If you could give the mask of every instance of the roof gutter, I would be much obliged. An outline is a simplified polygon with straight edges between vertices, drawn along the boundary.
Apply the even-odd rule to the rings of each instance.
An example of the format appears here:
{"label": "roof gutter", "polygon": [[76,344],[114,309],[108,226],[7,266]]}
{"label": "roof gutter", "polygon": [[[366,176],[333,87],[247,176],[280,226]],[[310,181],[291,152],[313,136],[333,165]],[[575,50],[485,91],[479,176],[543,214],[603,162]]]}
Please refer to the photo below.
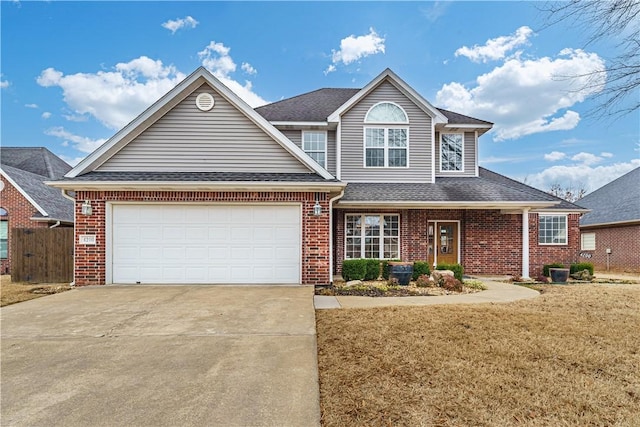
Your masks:
{"label": "roof gutter", "polygon": [[297,192],[320,191],[338,191],[344,189],[348,183],[338,182],[293,182],[259,181],[254,182],[240,181],[219,182],[205,181],[79,181],[56,181],[44,182],[48,185],[65,190],[105,191],[140,190],[169,191],[187,191],[191,190],[202,191],[243,191],[247,190],[274,191],[293,191]]}
{"label": "roof gutter", "polygon": [[477,201],[390,201],[340,201],[338,206],[353,208],[360,207],[365,208],[385,206],[384,207],[426,209],[450,209],[454,208],[459,209],[501,209],[534,208],[545,208],[554,206],[560,203],[559,201],[527,201],[505,202]]}

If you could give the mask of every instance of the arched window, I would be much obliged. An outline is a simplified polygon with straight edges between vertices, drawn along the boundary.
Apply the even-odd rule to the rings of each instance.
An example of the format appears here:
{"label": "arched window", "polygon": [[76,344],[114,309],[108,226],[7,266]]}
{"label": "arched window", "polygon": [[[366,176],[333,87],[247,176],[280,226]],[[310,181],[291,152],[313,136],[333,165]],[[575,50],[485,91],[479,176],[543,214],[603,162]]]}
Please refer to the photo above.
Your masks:
{"label": "arched window", "polygon": [[8,259],[8,213],[4,208],[0,208],[0,259]]}
{"label": "arched window", "polygon": [[408,167],[409,132],[408,123],[408,117],[405,112],[399,105],[389,102],[381,102],[371,107],[365,116],[364,137],[364,167],[402,167]]}
{"label": "arched window", "polygon": [[401,107],[394,103],[388,102],[383,102],[375,105],[370,108],[365,118],[365,123],[408,123],[407,115]]}

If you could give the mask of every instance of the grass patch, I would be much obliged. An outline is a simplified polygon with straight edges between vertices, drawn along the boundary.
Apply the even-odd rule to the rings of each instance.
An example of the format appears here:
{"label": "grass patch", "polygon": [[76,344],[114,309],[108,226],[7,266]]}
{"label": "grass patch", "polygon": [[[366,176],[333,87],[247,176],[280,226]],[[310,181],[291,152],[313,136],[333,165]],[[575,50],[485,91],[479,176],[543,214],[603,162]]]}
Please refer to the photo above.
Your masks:
{"label": "grass patch", "polygon": [[504,304],[441,306],[316,311],[323,426],[454,426],[467,425],[482,426],[507,425],[538,426],[561,425],[640,425],[640,287],[625,285],[581,285],[574,286],[538,285],[543,294],[536,299]]}
{"label": "grass patch", "polygon": [[12,283],[10,275],[4,275],[0,277],[0,306],[4,306],[41,297],[47,295],[63,292],[71,289],[70,285],[65,283],[49,284],[50,283],[41,284]]}

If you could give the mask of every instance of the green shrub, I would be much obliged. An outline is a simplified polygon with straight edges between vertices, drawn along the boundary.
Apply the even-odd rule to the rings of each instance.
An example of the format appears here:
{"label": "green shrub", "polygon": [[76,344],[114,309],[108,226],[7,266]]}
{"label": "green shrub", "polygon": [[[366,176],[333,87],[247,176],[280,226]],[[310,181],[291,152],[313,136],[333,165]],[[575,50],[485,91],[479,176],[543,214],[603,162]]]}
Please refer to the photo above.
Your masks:
{"label": "green shrub", "polygon": [[366,274],[367,260],[365,259],[354,259],[350,260],[344,260],[342,266],[342,275],[345,281],[358,280],[364,280]]}
{"label": "green shrub", "polygon": [[391,262],[398,262],[402,260],[398,259],[389,259],[387,260],[382,260],[381,264],[382,266],[382,277],[386,280],[390,279],[389,278],[389,274],[388,263]]}
{"label": "green shrub", "polygon": [[462,265],[458,264],[452,264],[440,263],[436,266],[436,270],[449,270],[453,272],[456,279],[461,282],[463,281],[464,269]]}
{"label": "green shrub", "polygon": [[366,268],[365,275],[365,280],[377,280],[380,276],[380,259],[365,259]]}
{"label": "green shrub", "polygon": [[430,270],[429,263],[424,261],[415,261],[413,264],[413,271],[412,280],[415,281],[421,276],[424,275],[429,276],[430,274]]}
{"label": "green shrub", "polygon": [[595,274],[594,273],[594,268],[592,263],[584,262],[580,263],[575,263],[570,265],[570,274],[583,271],[584,270],[588,270],[591,275]]}
{"label": "green shrub", "polygon": [[552,268],[565,268],[563,264],[561,263],[553,263],[549,264],[545,264],[543,267],[543,274],[545,277],[549,277],[550,276],[549,269]]}

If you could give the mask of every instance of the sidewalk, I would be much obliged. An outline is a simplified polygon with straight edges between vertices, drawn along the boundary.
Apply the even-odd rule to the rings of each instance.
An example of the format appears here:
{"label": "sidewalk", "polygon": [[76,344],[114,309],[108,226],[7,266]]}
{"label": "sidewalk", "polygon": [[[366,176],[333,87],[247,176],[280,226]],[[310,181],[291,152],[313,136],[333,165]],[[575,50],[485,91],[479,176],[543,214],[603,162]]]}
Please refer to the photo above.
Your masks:
{"label": "sidewalk", "polygon": [[538,291],[522,286],[499,282],[483,278],[477,278],[487,286],[488,290],[470,294],[435,296],[388,297],[341,296],[314,296],[314,304],[316,309],[361,308],[397,306],[416,306],[450,304],[502,303],[534,298],[540,295]]}

